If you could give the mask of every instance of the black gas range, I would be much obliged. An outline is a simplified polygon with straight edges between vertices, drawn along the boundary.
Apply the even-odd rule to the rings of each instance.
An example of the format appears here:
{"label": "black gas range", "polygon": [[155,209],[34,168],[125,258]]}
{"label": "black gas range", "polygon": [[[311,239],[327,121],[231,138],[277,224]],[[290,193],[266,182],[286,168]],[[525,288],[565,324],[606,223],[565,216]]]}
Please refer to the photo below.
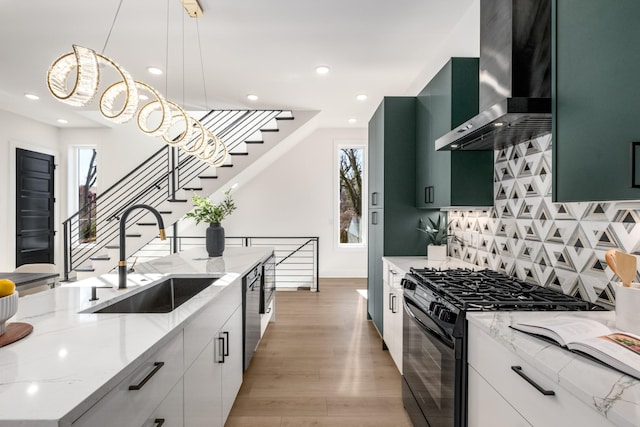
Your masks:
{"label": "black gas range", "polygon": [[467,405],[466,318],[466,313],[474,311],[574,311],[605,310],[598,305],[491,270],[449,269],[445,270],[427,269],[411,269],[402,282],[404,290],[403,355],[403,401],[415,427],[463,427],[467,425]]}

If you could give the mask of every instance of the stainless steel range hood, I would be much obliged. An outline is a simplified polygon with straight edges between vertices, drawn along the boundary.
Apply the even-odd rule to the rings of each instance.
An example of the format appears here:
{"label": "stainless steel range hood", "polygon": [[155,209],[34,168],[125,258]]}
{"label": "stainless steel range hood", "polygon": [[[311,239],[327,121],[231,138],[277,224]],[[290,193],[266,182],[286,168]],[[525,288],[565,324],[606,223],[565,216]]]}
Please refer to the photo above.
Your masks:
{"label": "stainless steel range hood", "polygon": [[436,150],[492,150],[519,143],[550,132],[551,124],[551,0],[481,0],[480,13],[480,71],[479,114],[436,140]]}

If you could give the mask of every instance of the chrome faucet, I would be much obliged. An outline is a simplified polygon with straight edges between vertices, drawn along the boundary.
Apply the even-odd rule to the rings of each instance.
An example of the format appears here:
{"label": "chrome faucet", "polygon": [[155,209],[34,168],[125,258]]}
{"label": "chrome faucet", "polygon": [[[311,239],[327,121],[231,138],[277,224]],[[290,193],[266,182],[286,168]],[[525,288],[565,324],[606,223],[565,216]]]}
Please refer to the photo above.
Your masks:
{"label": "chrome faucet", "polygon": [[120,221],[120,230],[119,247],[120,257],[118,265],[118,289],[125,289],[127,280],[127,267],[125,243],[126,237],[126,231],[125,227],[127,218],[131,211],[138,209],[146,209],[153,213],[157,220],[161,240],[165,240],[166,237],[163,220],[159,212],[151,206],[143,204],[137,204],[139,205],[134,205],[126,209],[122,214]]}

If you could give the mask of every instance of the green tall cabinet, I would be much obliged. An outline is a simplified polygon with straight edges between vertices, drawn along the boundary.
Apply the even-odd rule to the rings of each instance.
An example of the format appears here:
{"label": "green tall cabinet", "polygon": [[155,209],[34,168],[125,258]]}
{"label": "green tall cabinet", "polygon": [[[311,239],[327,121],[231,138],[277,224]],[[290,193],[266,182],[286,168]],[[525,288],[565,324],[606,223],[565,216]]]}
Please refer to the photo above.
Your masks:
{"label": "green tall cabinet", "polygon": [[633,142],[640,141],[640,33],[640,0],[553,0],[552,54],[553,156],[553,200],[559,202],[640,199],[640,188],[632,187],[632,181],[640,186],[640,148],[636,149],[635,180],[632,173],[631,155]]}
{"label": "green tall cabinet", "polygon": [[415,188],[415,97],[385,97],[369,122],[368,175],[369,179],[368,240],[368,314],[381,334],[383,330],[383,303],[382,256],[399,256],[426,255],[426,245],[424,237],[416,229],[421,212],[416,207],[414,202]]}
{"label": "green tall cabinet", "polygon": [[419,94],[416,99],[416,185],[415,202],[417,207],[431,209],[453,206],[493,206],[493,151],[435,151],[435,140],[477,114],[479,106],[478,96],[479,84],[479,62],[477,58],[463,58],[455,57],[450,59]]}

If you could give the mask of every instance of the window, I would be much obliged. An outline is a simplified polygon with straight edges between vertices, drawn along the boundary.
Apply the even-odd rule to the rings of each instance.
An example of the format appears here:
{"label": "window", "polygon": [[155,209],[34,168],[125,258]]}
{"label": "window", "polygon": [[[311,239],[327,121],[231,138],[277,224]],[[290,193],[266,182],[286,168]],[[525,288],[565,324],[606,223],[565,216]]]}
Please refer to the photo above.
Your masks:
{"label": "window", "polygon": [[338,231],[339,237],[338,241],[340,245],[363,245],[365,241],[364,237],[365,223],[363,220],[364,170],[364,166],[365,150],[363,145],[338,146],[339,194],[339,211]]}
{"label": "window", "polygon": [[79,215],[79,243],[94,243],[96,239],[96,158],[97,154],[95,148],[89,147],[78,147],[77,152],[77,195]]}

